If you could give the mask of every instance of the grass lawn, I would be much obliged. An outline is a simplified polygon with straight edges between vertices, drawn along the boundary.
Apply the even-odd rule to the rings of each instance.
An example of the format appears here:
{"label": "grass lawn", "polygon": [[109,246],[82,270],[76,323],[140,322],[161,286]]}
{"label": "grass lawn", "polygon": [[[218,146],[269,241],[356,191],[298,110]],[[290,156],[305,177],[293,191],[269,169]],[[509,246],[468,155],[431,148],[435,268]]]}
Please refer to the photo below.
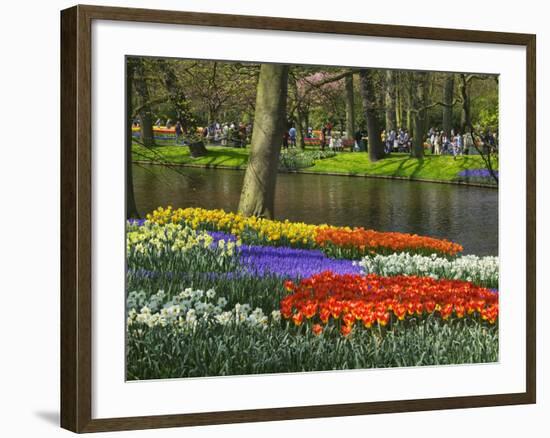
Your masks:
{"label": "grass lawn", "polygon": [[389,157],[377,162],[370,162],[367,153],[356,152],[358,153],[341,153],[331,158],[317,161],[308,171],[319,172],[378,175],[383,176],[393,176],[450,181],[454,179],[460,171],[467,169],[477,169],[486,167],[480,156],[458,156],[455,161],[452,156],[427,155],[421,160],[413,158],[404,153],[394,153]]}
{"label": "grass lawn", "polygon": [[[314,166],[304,169],[309,172],[328,173],[337,173],[359,175],[393,176],[411,178],[449,181],[455,179],[459,172],[466,169],[477,169],[485,167],[481,157],[476,155],[458,156],[455,161],[452,156],[439,156],[427,155],[421,160],[415,159],[404,153],[394,153],[389,157],[377,162],[371,162],[366,152],[342,152],[333,157],[321,160],[317,160]],[[137,144],[133,144],[133,159],[140,161],[152,161],[177,164],[185,164],[202,165],[210,167],[223,166],[245,168],[248,160],[249,149],[214,146],[208,146],[208,155],[200,158],[192,158],[187,147],[174,145],[166,141],[166,145],[161,145],[152,149],[145,148]]]}
{"label": "grass lawn", "polygon": [[175,146],[172,141],[166,145],[162,145],[149,149],[135,143],[133,145],[133,161],[152,161],[176,164],[189,164],[211,166],[223,166],[240,167],[245,168],[248,160],[249,149],[228,147],[212,146],[207,147],[208,151],[208,156],[193,159],[190,155],[189,148],[185,146]]}

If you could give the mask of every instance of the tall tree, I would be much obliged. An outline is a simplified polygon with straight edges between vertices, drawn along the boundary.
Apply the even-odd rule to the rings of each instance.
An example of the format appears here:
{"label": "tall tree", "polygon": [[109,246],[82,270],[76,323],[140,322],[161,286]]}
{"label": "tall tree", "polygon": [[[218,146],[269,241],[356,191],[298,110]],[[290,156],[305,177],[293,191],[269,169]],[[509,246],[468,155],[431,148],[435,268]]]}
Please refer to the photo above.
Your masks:
{"label": "tall tree", "polygon": [[405,82],[406,86],[406,98],[407,102],[406,109],[406,128],[409,133],[413,133],[412,132],[414,128],[413,123],[413,111],[415,103],[414,98],[415,91],[414,86],[413,73],[408,72],[407,79]]}
{"label": "tall tree", "polygon": [[377,161],[384,157],[384,150],[381,138],[381,130],[376,115],[375,107],[376,105],[376,99],[374,79],[374,71],[369,69],[361,69],[359,73],[360,79],[360,86],[364,112],[367,126],[368,140],[368,149],[369,159],[372,161]]}
{"label": "tall tree", "polygon": [[386,70],[385,75],[385,128],[388,133],[392,130],[396,128],[396,87],[394,74],[393,70]]}
{"label": "tall tree", "polygon": [[274,218],[274,200],[279,157],[286,118],[286,111],[289,65],[262,64],[258,81],[255,111],[255,124],[253,132],[251,150],[245,175],[238,210],[245,215],[270,218]]}
{"label": "tall tree", "polygon": [[167,94],[166,98],[172,106],[175,112],[176,120],[180,122],[182,126],[186,131],[195,132],[197,125],[196,118],[191,110],[191,105],[187,95],[186,94],[184,88],[180,83],[173,67],[173,61],[169,61],[164,59],[157,59],[157,66],[161,74],[161,79]]}
{"label": "tall tree", "polygon": [[396,128],[401,128],[403,125],[403,94],[401,88],[401,75],[399,71],[395,71],[394,73],[395,95],[396,99],[395,100],[395,108],[396,124]]}
{"label": "tall tree", "polygon": [[301,71],[296,71],[300,68],[295,68],[289,71],[289,95],[287,99],[289,108],[288,112],[291,120],[296,123],[294,124],[297,134],[297,147],[304,150],[305,146],[304,133],[307,128],[307,122],[306,122],[309,103],[306,98],[302,96],[300,87],[299,86],[299,80]]}
{"label": "tall tree", "polygon": [[126,113],[127,117],[126,124],[126,203],[126,219],[139,218],[139,214],[136,206],[133,181],[132,156],[132,143],[133,139],[132,135],[133,117],[132,101],[133,95],[133,88],[135,61],[133,58],[128,58],[126,64]]}
{"label": "tall tree", "polygon": [[348,139],[353,139],[355,130],[355,113],[354,94],[353,73],[351,73],[345,77],[345,89],[346,123],[346,134]]}
{"label": "tall tree", "polygon": [[472,81],[477,80],[486,81],[484,80],[493,79],[498,86],[498,76],[493,75],[473,74],[459,74],[459,86],[460,98],[462,103],[461,122],[461,128],[463,132],[473,129],[472,116],[472,110],[471,105],[472,101],[471,92]]}
{"label": "tall tree", "polygon": [[150,99],[145,70],[145,62],[143,58],[135,58],[134,71],[135,75],[134,79],[136,91],[138,96],[140,125],[141,129],[141,141],[145,146],[150,147],[155,145],[153,130],[153,125],[152,114],[150,104]]}
{"label": "tall tree", "polygon": [[428,89],[430,73],[421,71],[414,73],[414,82],[412,98],[412,106],[413,138],[413,143],[411,153],[412,156],[416,158],[423,158],[424,154],[424,139],[426,124],[427,105],[428,95]]}
{"label": "tall tree", "polygon": [[254,92],[258,74],[258,66],[251,64],[232,63],[213,61],[201,61],[188,60],[178,62],[175,72],[186,93],[187,98],[194,102],[195,112],[204,114],[204,123],[210,124],[214,122],[221,122],[220,117],[230,117],[242,122],[244,113],[249,112],[250,99],[254,100],[255,96]]}
{"label": "tall tree", "polygon": [[454,74],[450,73],[446,75],[444,86],[444,102],[442,118],[442,127],[444,132],[449,135],[452,128],[453,105],[454,91]]}

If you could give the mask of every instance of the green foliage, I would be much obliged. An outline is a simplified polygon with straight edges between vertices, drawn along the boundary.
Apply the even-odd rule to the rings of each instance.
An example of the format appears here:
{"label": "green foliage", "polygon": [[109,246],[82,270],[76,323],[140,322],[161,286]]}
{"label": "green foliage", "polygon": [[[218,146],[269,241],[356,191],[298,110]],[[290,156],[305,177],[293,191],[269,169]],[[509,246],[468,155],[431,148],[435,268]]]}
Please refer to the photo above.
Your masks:
{"label": "green foliage", "polygon": [[438,318],[429,318],[423,321],[412,320],[406,323],[396,323],[391,329],[371,330],[357,329],[344,339],[334,327],[315,337],[307,325],[296,328],[291,323],[285,322],[261,328],[242,325],[210,325],[201,321],[194,330],[165,327],[130,326],[128,330],[127,361],[127,376],[128,380],[294,372],[346,369],[437,365],[494,362],[498,360],[498,327],[485,325],[463,319],[442,323]]}
{"label": "green foliage", "polygon": [[317,160],[333,157],[337,154],[334,151],[326,150],[325,151],[319,150],[309,150],[289,149],[281,152],[279,159],[279,168],[283,170],[297,170],[313,166]]}
{"label": "green foliage", "polygon": [[[210,273],[200,272],[175,273],[171,272],[157,273],[145,276],[139,269],[131,269],[127,275],[127,290],[143,290],[148,298],[154,291],[163,290],[169,298],[188,287],[201,290],[215,289],[218,294],[226,298],[230,306],[240,303],[247,303],[254,308],[259,307],[268,312],[278,309],[280,299],[284,298],[285,292],[282,279],[275,275],[256,276],[252,275],[231,275],[231,273],[215,275]],[[215,269],[214,263],[211,269]],[[249,291],[254,291],[253,295]]]}
{"label": "green foliage", "polygon": [[499,121],[499,112],[498,107],[484,108],[480,110],[479,119],[479,123],[480,127],[494,131],[498,131]]}

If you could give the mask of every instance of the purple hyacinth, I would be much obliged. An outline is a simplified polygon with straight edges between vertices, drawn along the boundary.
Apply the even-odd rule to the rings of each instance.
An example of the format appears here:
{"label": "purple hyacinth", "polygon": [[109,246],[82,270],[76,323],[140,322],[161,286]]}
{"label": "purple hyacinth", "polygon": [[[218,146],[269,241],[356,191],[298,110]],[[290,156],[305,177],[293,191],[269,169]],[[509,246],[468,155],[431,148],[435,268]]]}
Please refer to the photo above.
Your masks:
{"label": "purple hyacinth", "polygon": [[145,223],[146,219],[135,219],[131,218],[127,220],[129,225],[134,225],[141,226]]}
{"label": "purple hyacinth", "polygon": [[235,235],[223,232],[217,231],[208,231],[208,233],[213,239],[213,243],[217,244],[220,240],[223,240],[227,242],[230,241],[235,242],[237,239]]}
{"label": "purple hyacinth", "polygon": [[[242,245],[239,250],[239,253],[242,265],[248,273],[259,276],[271,274],[282,277],[303,278],[328,270],[341,274],[352,273],[361,273],[360,267],[354,266],[352,261],[348,260],[340,260],[330,259],[321,250],[298,249],[286,247],[278,247],[251,245]],[[229,233],[209,231],[209,234],[213,237],[215,245],[220,240],[231,241],[235,241],[236,237]]]}
{"label": "purple hyacinth", "polygon": [[246,245],[240,247],[240,255],[242,263],[246,270],[252,274],[260,276],[270,274],[288,278],[303,278],[329,270],[338,274],[361,274],[361,267],[355,266],[351,260],[340,260],[330,259],[318,250],[297,249],[285,247],[277,247]]}
{"label": "purple hyacinth", "polygon": [[[491,172],[488,169],[484,168],[479,168],[481,169],[465,169],[458,173],[459,178],[460,177],[469,178],[492,178]],[[498,171],[493,171],[498,178]]]}

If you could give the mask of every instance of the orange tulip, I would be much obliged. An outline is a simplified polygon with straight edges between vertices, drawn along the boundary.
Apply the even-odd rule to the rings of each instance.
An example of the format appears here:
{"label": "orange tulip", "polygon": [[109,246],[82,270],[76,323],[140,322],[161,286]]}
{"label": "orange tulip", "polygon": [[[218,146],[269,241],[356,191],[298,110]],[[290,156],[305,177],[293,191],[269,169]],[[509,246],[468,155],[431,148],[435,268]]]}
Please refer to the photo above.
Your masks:
{"label": "orange tulip", "polygon": [[294,323],[296,326],[300,326],[302,324],[303,320],[303,315],[300,311],[292,316],[292,319]]}
{"label": "orange tulip", "polygon": [[343,336],[347,336],[351,333],[352,329],[352,327],[347,325],[342,325],[341,329],[341,333]]}
{"label": "orange tulip", "polygon": [[401,321],[410,316],[422,316],[425,312],[429,314],[437,311],[443,320],[447,320],[455,312],[457,318],[472,317],[476,311],[483,321],[493,324],[498,320],[498,294],[465,281],[409,276],[382,277],[375,274],[364,275],[348,274],[342,275],[327,271],[301,280],[292,286],[293,292],[281,300],[280,307],[282,318],[293,320],[294,324],[301,325],[304,318],[311,319],[318,317],[323,324],[328,324],[331,316],[335,319],[342,318],[342,325],[348,327],[344,332],[349,331],[356,320],[362,320],[364,328],[370,328],[375,323],[385,327],[390,321],[390,311]]}

